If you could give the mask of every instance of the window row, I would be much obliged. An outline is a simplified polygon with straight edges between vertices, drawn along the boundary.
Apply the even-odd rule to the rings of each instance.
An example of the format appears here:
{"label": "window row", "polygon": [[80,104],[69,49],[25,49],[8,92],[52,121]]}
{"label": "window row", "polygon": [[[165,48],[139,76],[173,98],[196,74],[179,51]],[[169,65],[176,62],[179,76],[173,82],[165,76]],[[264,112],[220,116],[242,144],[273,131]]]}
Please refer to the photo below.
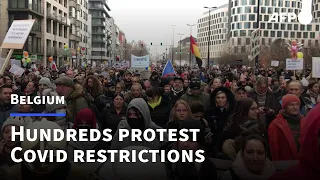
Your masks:
{"label": "window row", "polygon": [[[299,13],[300,9],[298,8],[287,8],[269,7],[260,7],[260,13],[265,14],[269,14],[282,12],[283,13],[289,13],[293,12],[297,14]],[[235,14],[249,13],[253,13],[257,12],[257,7],[248,6],[246,7],[242,7],[232,8],[232,12],[233,16]]]}
{"label": "window row", "polygon": [[[227,12],[218,12],[220,13],[210,14],[211,17],[211,20],[214,19],[227,16]],[[200,19],[199,18],[198,23],[202,23],[203,22],[208,21],[209,17],[209,13],[208,16]]]}
{"label": "window row", "polygon": [[[297,2],[296,0],[264,0],[260,0],[260,5],[263,6],[270,6],[287,7],[301,7],[301,2]],[[241,6],[252,5],[258,5],[258,0],[236,0],[232,2],[231,7]]]}
{"label": "window row", "polygon": [[[271,37],[288,38],[316,38],[315,32],[299,32],[277,31],[272,31],[264,30],[262,34],[261,33],[262,37]],[[246,37],[251,36],[252,30],[234,30],[232,33],[232,37]]]}

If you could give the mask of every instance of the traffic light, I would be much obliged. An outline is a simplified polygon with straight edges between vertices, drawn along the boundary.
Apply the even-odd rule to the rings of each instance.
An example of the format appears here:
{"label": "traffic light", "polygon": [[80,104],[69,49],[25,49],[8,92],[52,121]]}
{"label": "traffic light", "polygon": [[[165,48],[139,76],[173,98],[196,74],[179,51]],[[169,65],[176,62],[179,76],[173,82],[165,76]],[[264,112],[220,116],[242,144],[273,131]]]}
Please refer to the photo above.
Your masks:
{"label": "traffic light", "polygon": [[163,44],[164,43],[160,43],[161,47]]}
{"label": "traffic light", "polygon": [[177,54],[178,54],[177,50],[176,53]]}
{"label": "traffic light", "polygon": [[152,47],[152,42],[150,43],[151,45]]}

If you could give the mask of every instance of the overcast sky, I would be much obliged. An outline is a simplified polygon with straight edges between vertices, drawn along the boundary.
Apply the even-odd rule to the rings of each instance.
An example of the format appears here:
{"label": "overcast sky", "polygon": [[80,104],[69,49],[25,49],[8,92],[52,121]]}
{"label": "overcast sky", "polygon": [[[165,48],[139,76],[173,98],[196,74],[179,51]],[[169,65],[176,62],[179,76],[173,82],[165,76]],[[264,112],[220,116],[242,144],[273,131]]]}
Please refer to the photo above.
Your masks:
{"label": "overcast sky", "polygon": [[[173,29],[171,25],[175,25],[174,30],[175,46],[181,37],[177,34],[179,33],[184,34],[181,39],[190,35],[190,28],[186,24],[197,24],[197,20],[201,17],[205,10],[203,6],[217,7],[227,3],[229,0],[107,0],[111,10],[110,15],[115,18],[115,22],[118,26],[125,34],[128,41],[136,40],[143,40],[148,46],[151,42],[155,45],[160,45],[161,41],[165,45],[169,46],[172,45]],[[195,25],[192,29],[192,34],[195,38],[197,36],[196,31],[197,29]],[[163,48],[158,47],[158,53],[166,51]],[[155,46],[151,50],[155,53]]]}

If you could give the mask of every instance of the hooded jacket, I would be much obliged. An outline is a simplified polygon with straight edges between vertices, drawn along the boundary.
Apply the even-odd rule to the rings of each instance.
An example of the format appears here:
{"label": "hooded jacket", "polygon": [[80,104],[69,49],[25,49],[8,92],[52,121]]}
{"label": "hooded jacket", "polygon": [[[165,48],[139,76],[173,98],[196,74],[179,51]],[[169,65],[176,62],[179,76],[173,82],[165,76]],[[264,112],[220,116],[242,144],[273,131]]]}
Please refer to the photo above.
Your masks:
{"label": "hooded jacket", "polygon": [[74,117],[75,119],[76,115],[81,109],[88,108],[88,106],[87,102],[83,96],[84,96],[84,93],[83,88],[81,85],[77,84],[75,85],[74,86],[74,91],[66,98],[68,110],[71,114],[70,121],[73,122],[74,122]]}
{"label": "hooded jacket", "polygon": [[[121,120],[118,126],[118,129],[113,137],[112,143],[111,145],[111,149],[119,150],[125,148],[129,146],[142,146],[147,147],[151,149],[161,149],[159,148],[167,142],[161,142],[160,142],[157,136],[154,141],[149,142],[145,141],[142,136],[142,141],[131,141],[131,136],[129,133],[129,137],[125,138],[120,143],[119,138],[119,129],[126,129],[131,130],[130,126],[127,121],[128,120]],[[158,129],[162,129],[161,127],[156,125],[151,119],[149,108],[147,104],[144,99],[140,98],[136,98],[132,100],[128,106],[127,112],[127,114],[129,109],[134,108],[135,108],[140,112],[143,117],[146,129],[152,129],[154,130]],[[165,135],[164,140],[166,141],[167,137]]]}
{"label": "hooded jacket", "polygon": [[192,94],[191,90],[192,89],[188,88],[185,94],[181,96],[181,98],[180,99],[185,101],[190,105],[195,101],[199,101],[203,103],[206,109],[208,109],[210,105],[210,96],[209,94],[204,92],[200,92],[200,94],[196,96]]}
{"label": "hooded jacket", "polygon": [[320,148],[319,150],[320,145],[318,141],[320,128],[320,103],[314,108],[312,109],[302,121],[301,127],[300,140],[300,148],[299,163],[296,165],[278,174],[276,174],[271,178],[272,180],[283,179],[290,179],[295,180],[305,179],[312,180],[319,179],[320,175]]}
{"label": "hooded jacket", "polygon": [[[205,113],[205,118],[208,122],[210,126],[211,130],[214,135],[214,141],[216,145],[216,146],[222,143],[218,142],[220,138],[220,136],[224,128],[229,117],[233,111],[235,104],[235,100],[234,96],[231,91],[224,87],[219,87],[214,90],[210,95],[211,108]],[[228,107],[222,111],[216,104],[216,96],[219,91],[220,91],[224,92],[227,96]],[[217,147],[219,152],[221,151],[221,147]]]}

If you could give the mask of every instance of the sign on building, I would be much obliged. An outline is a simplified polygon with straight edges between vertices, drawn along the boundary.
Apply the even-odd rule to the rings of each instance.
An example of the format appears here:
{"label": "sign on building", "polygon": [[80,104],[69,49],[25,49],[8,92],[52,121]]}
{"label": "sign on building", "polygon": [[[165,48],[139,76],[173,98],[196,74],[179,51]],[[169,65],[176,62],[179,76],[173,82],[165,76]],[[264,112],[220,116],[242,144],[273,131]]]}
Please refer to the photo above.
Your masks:
{"label": "sign on building", "polygon": [[259,55],[260,51],[260,31],[261,33],[260,29],[258,29],[254,30],[251,34],[251,46],[250,61],[251,61],[257,57]]}

